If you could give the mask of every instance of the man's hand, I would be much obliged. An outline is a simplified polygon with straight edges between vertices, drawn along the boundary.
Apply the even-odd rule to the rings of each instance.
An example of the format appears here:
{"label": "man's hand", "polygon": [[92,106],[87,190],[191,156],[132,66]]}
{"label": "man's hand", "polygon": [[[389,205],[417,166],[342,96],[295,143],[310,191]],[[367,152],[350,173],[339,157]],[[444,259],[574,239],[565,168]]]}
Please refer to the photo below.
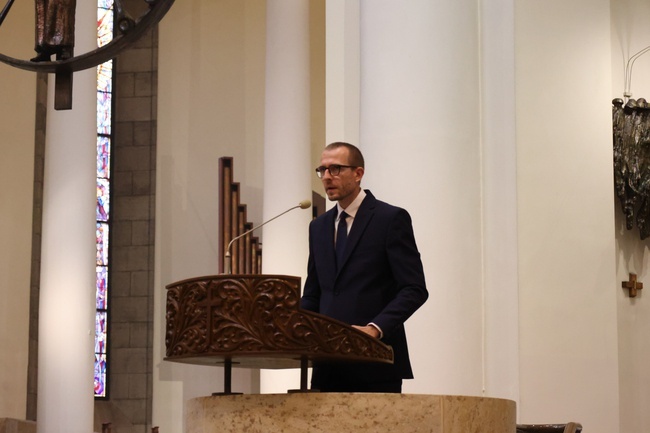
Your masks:
{"label": "man's hand", "polygon": [[363,326],[352,325],[352,327],[361,331],[373,337],[374,338],[378,338],[380,334],[378,330],[373,326],[369,325]]}

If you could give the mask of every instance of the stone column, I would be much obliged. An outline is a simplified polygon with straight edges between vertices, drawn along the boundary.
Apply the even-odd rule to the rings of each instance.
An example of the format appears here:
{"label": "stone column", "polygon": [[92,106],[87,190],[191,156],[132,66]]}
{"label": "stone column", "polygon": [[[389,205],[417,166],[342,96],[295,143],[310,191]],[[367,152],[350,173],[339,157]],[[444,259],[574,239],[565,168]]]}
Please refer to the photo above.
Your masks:
{"label": "stone column", "polygon": [[[264,221],[269,219],[303,200],[311,199],[310,129],[309,86],[309,2],[292,0],[274,0],[267,3],[267,38],[264,181]],[[264,273],[305,276],[308,251],[308,224],[311,218],[311,211],[298,209],[267,225],[263,230],[264,257],[263,266]],[[289,388],[297,388],[299,384],[298,377],[294,372],[274,374],[263,370],[261,378],[261,392],[284,392]]]}
{"label": "stone column", "polygon": [[519,400],[519,326],[517,215],[517,161],[515,119],[514,0],[497,0],[481,6],[481,57],[482,83],[481,87],[482,147],[482,177],[483,187],[482,200],[483,216],[484,310],[484,388],[486,395]]}
{"label": "stone column", "polygon": [[[93,68],[74,74],[73,109],[66,111],[55,111],[53,97],[54,77],[50,76],[47,119],[43,208],[42,253],[39,324],[38,391],[38,431],[46,433],[87,433],[93,431],[93,385],[95,285],[96,121],[96,70]],[[96,4],[92,2],[78,2],[76,17],[76,54],[88,52],[96,45]]]}
{"label": "stone column", "polygon": [[359,126],[360,42],[359,14],[360,10],[359,0],[327,0],[326,7],[326,143],[341,141],[359,143]]}
{"label": "stone column", "polygon": [[404,382],[404,392],[481,395],[483,383],[483,294],[481,244],[481,187],[480,84],[478,18],[478,5],[475,1],[435,2],[424,0],[397,2],[386,0],[361,0],[361,88],[360,145],[366,158],[366,173],[362,186],[370,189],[377,198],[407,209],[412,216],[416,239],[421,253],[431,297],[427,303],[406,322],[407,333],[415,380]]}

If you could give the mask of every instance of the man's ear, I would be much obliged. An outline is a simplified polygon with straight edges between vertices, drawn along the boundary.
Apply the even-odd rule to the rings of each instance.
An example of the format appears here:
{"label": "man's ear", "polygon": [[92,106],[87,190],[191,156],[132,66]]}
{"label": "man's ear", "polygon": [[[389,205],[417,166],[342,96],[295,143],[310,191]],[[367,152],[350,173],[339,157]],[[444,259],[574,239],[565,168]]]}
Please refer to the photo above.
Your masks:
{"label": "man's ear", "polygon": [[365,169],[362,167],[356,167],[355,170],[355,180],[358,182],[360,182],[365,172]]}

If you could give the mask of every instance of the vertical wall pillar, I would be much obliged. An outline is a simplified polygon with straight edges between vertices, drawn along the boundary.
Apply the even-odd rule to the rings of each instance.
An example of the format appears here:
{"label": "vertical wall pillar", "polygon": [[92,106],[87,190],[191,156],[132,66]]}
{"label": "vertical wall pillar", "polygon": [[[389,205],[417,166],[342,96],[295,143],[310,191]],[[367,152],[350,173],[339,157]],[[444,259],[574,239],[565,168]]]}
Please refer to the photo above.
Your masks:
{"label": "vertical wall pillar", "polygon": [[[93,362],[95,290],[96,114],[96,72],[94,68],[74,74],[73,109],[66,111],[55,111],[53,97],[54,77],[50,76],[48,103],[44,183],[41,278],[39,322],[38,391],[38,431],[48,433],[87,433],[93,431]],[[76,24],[76,53],[89,52],[96,44],[96,3],[83,1],[77,3]]]}
{"label": "vertical wall pillar", "polygon": [[[621,427],[619,376],[619,348],[616,298],[622,291],[616,277],[618,234],[614,218],[615,199],[612,163],[612,72],[611,1],[580,0],[570,4],[558,2],[517,1],[515,10],[517,155],[519,283],[519,304],[520,420],[526,423],[540,422],[544,419],[578,419],[585,430],[596,433],[634,431]],[[573,281],[568,290],[567,281]]]}
{"label": "vertical wall pillar", "polygon": [[327,0],[326,9],[326,144],[336,141],[344,141],[357,144],[359,140],[359,123],[360,47],[359,19],[360,7],[359,0]]}
{"label": "vertical wall pillar", "polygon": [[424,0],[401,2],[381,0],[361,0],[361,90],[360,145],[366,157],[366,174],[362,185],[372,191],[377,198],[408,209],[413,219],[416,238],[422,257],[431,299],[406,324],[415,380],[405,382],[404,392],[482,395],[483,302],[481,250],[481,169],[479,85],[478,5],[475,1],[435,2]]}
{"label": "vertical wall pillar", "polygon": [[491,397],[506,398],[519,401],[519,324],[517,217],[517,163],[515,122],[514,39],[514,0],[496,0],[489,3],[481,2],[481,124],[482,158],[482,237],[484,300],[484,347],[484,393]]}
{"label": "vertical wall pillar", "polygon": [[[264,221],[303,200],[311,199],[310,115],[309,68],[309,2],[289,0],[275,0],[267,3],[267,39],[264,180]],[[305,276],[308,251],[308,224],[311,218],[311,210],[295,210],[263,228],[264,255],[263,266],[264,273],[273,273]],[[261,392],[281,392],[300,386],[295,372],[263,372],[261,378]]]}

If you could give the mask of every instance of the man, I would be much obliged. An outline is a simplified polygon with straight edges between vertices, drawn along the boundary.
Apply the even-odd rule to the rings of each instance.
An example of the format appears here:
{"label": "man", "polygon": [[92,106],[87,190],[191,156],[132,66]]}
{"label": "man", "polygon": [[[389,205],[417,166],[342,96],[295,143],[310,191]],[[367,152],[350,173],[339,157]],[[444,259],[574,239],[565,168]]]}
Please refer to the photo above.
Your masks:
{"label": "man", "polygon": [[394,352],[394,365],[373,363],[353,364],[324,364],[315,366],[312,377],[312,388],[327,392],[401,392],[402,379],[413,378],[403,323],[426,301],[428,296],[422,265],[415,241],[410,217],[407,211],[377,200],[370,191],[361,189],[360,183],[364,174],[364,159],[358,148],[348,143],[336,142],[328,145],[322,153],[320,165],[316,170],[329,200],[337,202],[337,206],[310,223],[308,274],[300,307],[343,321],[391,346]]}

